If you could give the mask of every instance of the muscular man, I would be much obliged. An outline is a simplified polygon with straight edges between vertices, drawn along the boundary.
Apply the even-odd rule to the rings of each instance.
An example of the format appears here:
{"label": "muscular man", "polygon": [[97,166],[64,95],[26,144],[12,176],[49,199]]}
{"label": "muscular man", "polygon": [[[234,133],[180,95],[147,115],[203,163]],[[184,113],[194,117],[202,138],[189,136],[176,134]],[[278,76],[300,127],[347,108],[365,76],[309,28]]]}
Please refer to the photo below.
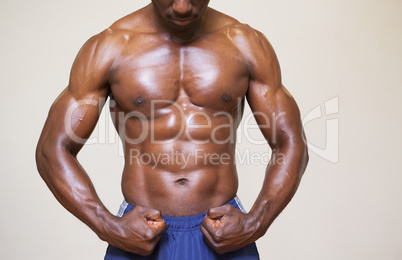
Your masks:
{"label": "muscular man", "polygon": [[[294,195],[307,164],[308,155],[298,108],[293,98],[282,85],[279,65],[273,49],[266,38],[259,32],[230,17],[208,7],[209,0],[152,0],[151,4],[119,20],[109,28],[87,41],[80,51],[73,65],[68,86],[53,104],[38,144],[36,156],[40,174],[59,202],[68,210],[92,229],[100,238],[110,244],[105,259],[258,259],[255,241],[266,233],[269,226]],[[112,119],[124,145],[125,163],[122,179],[122,189],[125,200],[117,217],[112,215],[101,202],[88,176],[75,157],[95,127],[101,108],[109,96]],[[273,152],[260,193],[249,213],[244,212],[236,195],[238,183],[235,161],[236,129],[241,119],[246,98],[264,136]]]}

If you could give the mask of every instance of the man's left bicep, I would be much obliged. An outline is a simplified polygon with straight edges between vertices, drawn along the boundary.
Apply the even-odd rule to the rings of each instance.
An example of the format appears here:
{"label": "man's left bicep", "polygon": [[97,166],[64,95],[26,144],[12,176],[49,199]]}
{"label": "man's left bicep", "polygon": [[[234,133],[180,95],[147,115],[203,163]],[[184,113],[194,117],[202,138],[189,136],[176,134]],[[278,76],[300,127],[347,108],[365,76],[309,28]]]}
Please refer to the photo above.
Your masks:
{"label": "man's left bicep", "polygon": [[273,48],[266,37],[261,33],[255,30],[256,39],[250,41],[253,50],[247,53],[247,64],[249,64],[249,73],[250,80],[247,95],[247,99],[256,120],[265,138],[273,149],[290,142],[298,142],[304,138],[304,136],[299,109],[293,97],[283,85],[280,64]]}
{"label": "man's left bicep", "polygon": [[281,85],[273,89],[262,83],[254,82],[250,82],[249,90],[247,94],[247,99],[259,127],[266,140],[268,141],[270,146],[273,148],[280,146],[289,141],[296,142],[303,141],[304,137],[303,129],[299,109],[294,99],[284,86]]}

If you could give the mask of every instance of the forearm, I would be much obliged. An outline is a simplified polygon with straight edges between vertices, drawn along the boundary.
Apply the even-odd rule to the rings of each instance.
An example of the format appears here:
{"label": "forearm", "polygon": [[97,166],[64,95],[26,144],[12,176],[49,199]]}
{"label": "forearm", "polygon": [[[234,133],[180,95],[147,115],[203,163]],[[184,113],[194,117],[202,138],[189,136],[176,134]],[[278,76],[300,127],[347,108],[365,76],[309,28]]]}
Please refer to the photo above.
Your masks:
{"label": "forearm", "polygon": [[103,240],[107,240],[107,226],[111,221],[114,216],[108,212],[106,208],[101,202],[88,175],[74,156],[63,148],[47,149],[38,145],[36,156],[38,170],[41,176],[58,201],[69,211],[87,225]]}
{"label": "forearm", "polygon": [[268,228],[293,197],[297,189],[308,162],[308,156],[307,147],[302,141],[298,144],[290,143],[281,147],[277,147],[267,167],[262,189],[253,206],[249,214],[251,216],[257,232],[258,237],[264,235]]}

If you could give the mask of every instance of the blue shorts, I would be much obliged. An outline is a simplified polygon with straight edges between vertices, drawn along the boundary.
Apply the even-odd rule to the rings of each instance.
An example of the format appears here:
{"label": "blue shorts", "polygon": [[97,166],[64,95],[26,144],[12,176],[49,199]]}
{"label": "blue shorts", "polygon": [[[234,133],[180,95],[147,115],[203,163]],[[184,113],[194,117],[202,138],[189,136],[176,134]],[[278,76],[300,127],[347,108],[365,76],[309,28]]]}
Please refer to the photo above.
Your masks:
{"label": "blue shorts", "polygon": [[[220,255],[215,253],[206,243],[203,235],[200,229],[201,224],[205,217],[206,213],[185,217],[162,216],[167,225],[168,229],[162,236],[155,248],[153,253],[149,256],[142,256],[126,252],[113,246],[109,245],[106,253],[105,260],[133,260],[137,259],[150,260],[202,260],[223,259],[250,260],[259,259],[259,255],[255,243],[250,244],[236,251],[227,253]],[[135,207],[124,201],[120,208],[118,215],[120,217],[133,209]],[[244,212],[244,210],[238,198],[236,197],[227,203]]]}

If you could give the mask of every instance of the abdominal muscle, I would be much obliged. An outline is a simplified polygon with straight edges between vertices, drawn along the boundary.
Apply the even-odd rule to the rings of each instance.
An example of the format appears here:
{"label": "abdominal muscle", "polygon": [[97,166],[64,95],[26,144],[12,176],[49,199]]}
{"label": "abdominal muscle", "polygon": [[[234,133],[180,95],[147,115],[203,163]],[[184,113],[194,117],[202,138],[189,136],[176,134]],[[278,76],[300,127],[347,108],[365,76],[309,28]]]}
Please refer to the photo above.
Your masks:
{"label": "abdominal muscle", "polygon": [[218,146],[209,144],[195,145],[189,142],[175,141],[174,143],[161,145],[149,144],[143,144],[135,146],[126,146],[126,159],[122,182],[123,194],[127,202],[133,205],[141,205],[160,210],[164,215],[175,216],[188,216],[198,214],[206,211],[212,207],[223,205],[236,195],[238,184],[236,169],[233,159],[234,151],[234,144]]}
{"label": "abdominal muscle", "polygon": [[[115,121],[116,127],[124,144],[125,164],[122,180],[122,190],[126,201],[134,206],[140,205],[159,210],[165,215],[174,216],[188,216],[205,212],[212,207],[220,206],[233,199],[237,192],[238,182],[235,161],[235,134],[240,106],[233,104],[231,109],[224,109],[225,113],[215,113],[221,110],[202,108],[193,104],[186,98],[181,98],[175,105],[158,108],[153,113],[148,113],[147,107],[140,107],[143,116],[117,117],[117,113],[125,113],[123,108],[119,106],[112,107],[111,111],[119,120]],[[135,111],[132,106],[126,110]]]}

